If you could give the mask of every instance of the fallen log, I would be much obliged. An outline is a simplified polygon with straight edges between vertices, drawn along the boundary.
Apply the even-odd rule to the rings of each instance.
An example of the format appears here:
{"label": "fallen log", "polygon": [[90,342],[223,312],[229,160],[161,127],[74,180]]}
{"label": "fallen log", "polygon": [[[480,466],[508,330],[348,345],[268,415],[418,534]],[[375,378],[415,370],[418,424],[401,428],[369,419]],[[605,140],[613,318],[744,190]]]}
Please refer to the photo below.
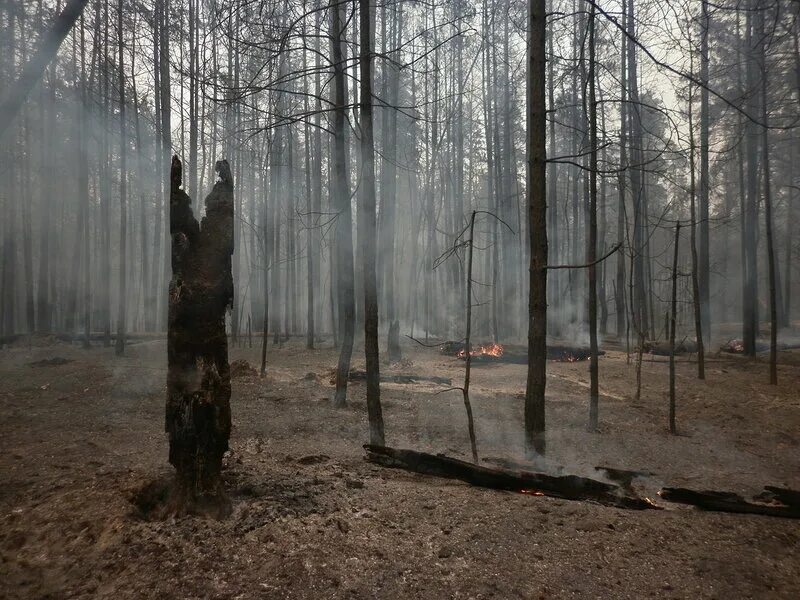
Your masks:
{"label": "fallen log", "polygon": [[535,495],[542,495],[571,500],[591,501],[608,506],[638,510],[659,508],[649,500],[631,495],[626,495],[619,486],[587,478],[571,475],[555,476],[527,471],[516,471],[482,466],[442,455],[436,455],[405,449],[397,449],[383,446],[365,445],[368,461],[391,468],[398,468],[418,473],[460,480],[475,486]]}
{"label": "fallen log", "polygon": [[[699,491],[682,488],[663,488],[659,493],[660,497],[670,502],[692,505],[703,510],[747,514],[754,514],[787,518],[800,518],[800,505],[792,503],[768,504],[749,502],[739,495],[731,492],[707,491]],[[773,488],[769,491],[777,489],[779,493],[772,492],[779,501],[793,496],[784,494],[782,498],[780,492],[785,491],[781,488]],[[785,490],[797,494],[791,490]]]}
{"label": "fallen log", "polygon": [[[527,353],[527,348],[517,345],[506,345],[500,346],[500,352],[484,351],[485,348],[493,349],[498,346],[491,342],[477,343],[472,345],[472,365],[497,363],[516,364],[527,364],[528,360]],[[590,349],[586,347],[572,346],[564,344],[548,343],[547,348],[547,359],[552,361],[573,362],[588,360],[591,354]],[[452,356],[465,360],[465,343],[458,341],[446,341],[439,346],[440,354]],[[606,351],[598,350],[598,356],[604,355]]]}
{"label": "fallen log", "polygon": [[[595,466],[594,469],[598,472],[598,476],[608,479],[626,490],[630,490],[634,479],[653,476],[653,472],[629,470],[604,466]],[[531,472],[537,466],[533,464],[515,461],[510,459],[499,457],[484,457],[483,461],[506,470]],[[559,465],[549,465],[547,470],[553,473],[560,475],[565,472],[564,467]]]}
{"label": "fallen log", "polygon": [[779,501],[786,505],[791,506],[796,508],[800,508],[800,491],[772,486],[764,486],[765,494],[768,494],[775,498]]}

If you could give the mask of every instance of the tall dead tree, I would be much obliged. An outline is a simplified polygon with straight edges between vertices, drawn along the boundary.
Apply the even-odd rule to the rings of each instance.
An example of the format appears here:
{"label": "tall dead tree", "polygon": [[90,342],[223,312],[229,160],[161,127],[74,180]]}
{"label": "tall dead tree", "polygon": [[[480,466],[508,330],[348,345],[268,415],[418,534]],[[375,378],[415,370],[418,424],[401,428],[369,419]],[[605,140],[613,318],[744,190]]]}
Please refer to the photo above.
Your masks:
{"label": "tall dead tree", "polygon": [[171,164],[170,229],[172,237],[172,277],[169,290],[167,398],[166,407],[166,428],[169,438],[169,460],[177,472],[170,499],[165,507],[168,514],[202,514],[220,518],[230,513],[231,506],[221,479],[222,457],[227,450],[231,426],[230,398],[231,388],[225,320],[225,312],[233,307],[233,286],[231,260],[233,249],[233,216],[234,192],[232,175],[227,160],[218,161],[215,166],[219,179],[205,201],[206,214],[199,225],[193,214],[190,198],[182,188],[182,164],[176,155]]}

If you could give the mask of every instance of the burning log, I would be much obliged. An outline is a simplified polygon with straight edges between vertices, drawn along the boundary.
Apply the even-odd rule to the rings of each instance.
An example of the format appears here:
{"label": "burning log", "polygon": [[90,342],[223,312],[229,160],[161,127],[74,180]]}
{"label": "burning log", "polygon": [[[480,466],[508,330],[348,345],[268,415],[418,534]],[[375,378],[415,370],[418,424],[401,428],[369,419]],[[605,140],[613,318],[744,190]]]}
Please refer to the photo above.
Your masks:
{"label": "burning log", "polygon": [[[520,346],[505,346],[495,343],[473,344],[471,352],[472,364],[502,363],[527,365],[527,349]],[[590,359],[591,353],[589,347],[575,347],[567,345],[549,344],[547,348],[547,359],[562,362],[576,362]],[[440,353],[466,360],[466,352],[464,343],[456,341],[448,341],[440,345]],[[597,355],[605,355],[604,351],[600,350]]]}
{"label": "burning log", "polygon": [[781,488],[767,487],[766,489],[775,501],[770,504],[750,502],[746,500],[739,495],[731,492],[709,491],[697,491],[684,488],[664,488],[658,493],[663,499],[671,502],[692,505],[704,510],[734,513],[754,514],[796,519],[800,518],[800,492]]}
{"label": "burning log", "polygon": [[596,480],[573,475],[555,476],[530,471],[490,468],[441,455],[435,455],[411,450],[369,445],[365,445],[367,460],[390,468],[397,468],[428,475],[460,480],[475,486],[534,495],[548,496],[570,500],[592,501],[604,505],[636,510],[653,509],[660,508],[648,500],[626,493],[618,486]]}
{"label": "burning log", "polygon": [[[494,343],[490,343],[486,344],[474,346],[470,351],[470,354],[473,358],[478,357],[487,356],[497,358],[501,358],[504,353],[504,348],[500,344]],[[466,357],[466,348],[462,348],[456,355],[457,357],[465,359]]]}

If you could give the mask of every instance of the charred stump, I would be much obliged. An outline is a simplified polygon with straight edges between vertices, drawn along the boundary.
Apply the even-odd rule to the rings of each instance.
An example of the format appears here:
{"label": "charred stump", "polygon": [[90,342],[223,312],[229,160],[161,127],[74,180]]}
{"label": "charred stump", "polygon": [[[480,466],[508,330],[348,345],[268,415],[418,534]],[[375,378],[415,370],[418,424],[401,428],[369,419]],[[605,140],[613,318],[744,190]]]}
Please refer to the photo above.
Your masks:
{"label": "charred stump", "polygon": [[176,470],[175,482],[165,509],[169,515],[198,514],[221,518],[230,514],[231,506],[221,479],[222,457],[227,450],[231,426],[230,398],[231,388],[224,314],[233,304],[231,260],[233,249],[233,181],[227,160],[218,161],[215,166],[219,179],[205,201],[206,213],[199,225],[193,214],[190,198],[181,187],[183,166],[176,155],[171,164],[170,229],[172,240],[172,277],[169,287],[167,399],[166,408],[166,429],[169,439],[169,460]]}

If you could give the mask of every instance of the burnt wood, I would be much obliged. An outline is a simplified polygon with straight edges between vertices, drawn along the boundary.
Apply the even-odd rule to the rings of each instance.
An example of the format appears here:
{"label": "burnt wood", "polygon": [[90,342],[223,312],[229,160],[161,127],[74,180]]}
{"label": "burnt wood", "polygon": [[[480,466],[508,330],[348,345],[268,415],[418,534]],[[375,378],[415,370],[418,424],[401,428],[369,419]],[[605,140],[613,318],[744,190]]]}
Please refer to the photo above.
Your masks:
{"label": "burnt wood", "polygon": [[[754,514],[796,519],[800,517],[800,504],[765,504],[749,502],[739,495],[731,492],[711,491],[699,491],[683,488],[672,488],[668,487],[661,490],[659,494],[663,499],[672,502],[692,505],[704,510],[748,514]],[[771,488],[771,490],[778,490],[778,493],[772,492],[780,501],[786,498],[798,499],[791,494],[799,494],[791,490],[784,490],[780,488]],[[788,495],[784,492],[793,492]]]}
{"label": "burnt wood", "polygon": [[176,480],[165,512],[169,514],[204,514],[219,518],[230,514],[231,505],[221,479],[222,457],[227,450],[231,426],[231,385],[225,317],[233,302],[233,283],[232,276],[234,184],[227,161],[218,161],[215,166],[220,177],[205,201],[205,215],[200,223],[194,218],[190,198],[182,188],[182,164],[176,155],[171,161],[170,230],[172,238],[172,277],[169,289],[167,400],[165,424],[169,439],[169,461],[176,469]]}
{"label": "burnt wood", "polygon": [[555,476],[529,471],[515,471],[504,469],[490,468],[446,456],[381,446],[365,445],[368,461],[392,468],[397,468],[419,473],[460,480],[475,486],[531,494],[539,493],[543,495],[570,500],[590,501],[609,506],[638,510],[660,508],[643,498],[627,494],[618,486],[592,479],[573,475]]}

